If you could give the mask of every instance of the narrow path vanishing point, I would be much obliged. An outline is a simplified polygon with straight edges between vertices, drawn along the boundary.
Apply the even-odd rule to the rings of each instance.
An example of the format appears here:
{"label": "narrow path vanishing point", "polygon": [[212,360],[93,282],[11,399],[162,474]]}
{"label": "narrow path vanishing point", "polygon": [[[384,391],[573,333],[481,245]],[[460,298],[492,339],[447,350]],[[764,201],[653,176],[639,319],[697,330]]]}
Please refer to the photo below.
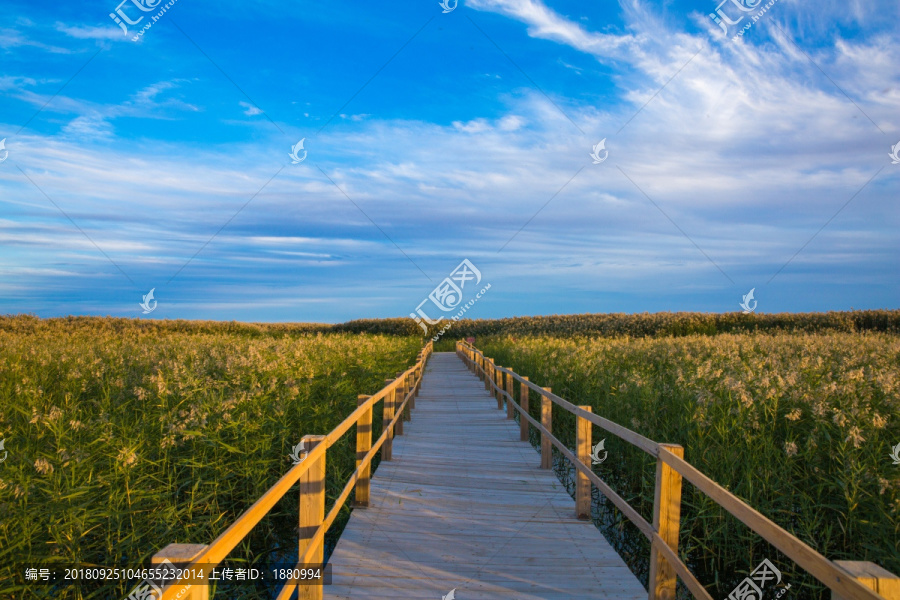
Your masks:
{"label": "narrow path vanishing point", "polygon": [[371,481],[370,507],[354,510],[330,560],[333,570],[333,584],[324,588],[325,599],[383,600],[406,599],[439,600],[455,588],[457,600],[517,599],[597,599],[646,600],[647,592],[591,522],[576,519],[574,502],[551,471],[539,469],[539,457],[530,444],[519,440],[519,426],[496,407],[496,401],[453,352],[435,353],[429,360],[411,422],[405,423],[405,434],[394,438],[392,462],[381,462]]}

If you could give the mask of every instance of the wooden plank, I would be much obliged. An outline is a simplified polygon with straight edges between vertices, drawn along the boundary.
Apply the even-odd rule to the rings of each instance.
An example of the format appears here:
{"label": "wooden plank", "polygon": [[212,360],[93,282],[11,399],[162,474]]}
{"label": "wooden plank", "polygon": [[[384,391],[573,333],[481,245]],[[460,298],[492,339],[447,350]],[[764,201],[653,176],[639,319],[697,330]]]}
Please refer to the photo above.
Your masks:
{"label": "wooden plank", "polygon": [[552,466],[552,456],[550,436],[552,432],[552,403],[548,395],[552,391],[550,387],[545,387],[541,390],[547,394],[541,394],[541,423],[543,430],[541,433],[541,468],[549,470]]}
{"label": "wooden plank", "polygon": [[[887,600],[900,600],[900,577],[872,562],[864,561],[834,561],[837,565],[846,571],[858,582],[874,591]],[[832,594],[832,600],[843,600],[838,594]]]}
{"label": "wooden plank", "polygon": [[[365,456],[371,448],[372,438],[372,426],[373,416],[372,409],[370,406],[368,411],[362,416],[357,424],[356,447],[356,466],[358,471]],[[356,486],[353,506],[360,508],[367,507],[369,503],[370,489],[371,466],[367,465],[361,469]],[[358,395],[358,405],[365,404],[370,395]]]}
{"label": "wooden plank", "polygon": [[[682,477],[661,459],[657,463],[653,515],[653,528],[665,544],[677,557],[680,520]],[[649,581],[649,600],[675,600],[676,580],[674,567],[663,557],[659,544],[653,543],[651,549]],[[659,447],[681,458],[685,455],[683,447],[676,444],[660,444]]]}
{"label": "wooden plank", "polygon": [[[528,414],[529,408],[529,401],[530,389],[527,385],[528,377],[523,377],[520,379],[524,380],[520,384],[520,398],[519,403],[521,410],[524,414]],[[520,441],[529,441],[529,425],[527,420],[520,415]]]}
{"label": "wooden plank", "polygon": [[395,436],[402,436],[404,433],[404,423],[402,422],[409,420],[405,408],[400,410],[400,406],[406,398],[408,390],[408,381],[404,374],[400,373],[397,377],[399,383],[396,390],[395,403],[398,411],[402,414],[402,418],[397,423],[395,427]]}
{"label": "wooden plank", "polygon": [[506,377],[506,389],[507,397],[506,401],[507,415],[507,419],[514,419],[514,411],[513,407],[514,401],[514,379],[511,372]]}
{"label": "wooden plank", "polygon": [[[151,565],[163,565],[167,561],[172,564],[173,568],[181,569],[186,567],[209,547],[203,544],[181,544],[173,543],[168,545],[151,557]],[[210,596],[210,587],[207,585],[199,584],[190,587],[187,595],[182,596],[182,600],[209,600]]]}
{"label": "wooden plank", "polygon": [[[325,513],[325,476],[326,456],[324,452],[310,467],[300,480],[299,517],[299,555],[303,556],[314,545],[311,563],[321,564],[323,560],[324,548],[322,544],[315,542],[315,536],[324,519]],[[297,586],[298,600],[322,600],[322,586]],[[308,435],[303,437],[304,447],[310,451],[320,444],[325,446],[325,436],[315,435]]]}
{"label": "wooden plank", "polygon": [[[590,421],[576,416],[576,454],[580,462],[586,466],[591,464],[592,427]],[[585,520],[590,519],[591,493],[591,484],[586,475],[580,471],[576,470],[576,517]],[[588,412],[592,412],[592,406],[583,405],[582,409]]]}
{"label": "wooden plank", "polygon": [[[393,419],[396,389],[392,387],[386,396],[384,401],[382,422],[383,427],[387,427],[388,423]],[[387,437],[381,449],[381,461],[392,461],[392,446],[394,434],[393,429],[389,428],[387,432]],[[388,378],[385,382],[386,386],[394,381]]]}

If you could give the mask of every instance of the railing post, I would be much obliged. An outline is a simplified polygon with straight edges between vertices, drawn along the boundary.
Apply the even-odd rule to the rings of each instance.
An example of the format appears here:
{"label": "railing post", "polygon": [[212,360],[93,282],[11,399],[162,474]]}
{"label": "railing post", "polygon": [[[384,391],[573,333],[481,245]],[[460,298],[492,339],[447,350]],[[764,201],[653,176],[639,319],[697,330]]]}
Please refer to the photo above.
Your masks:
{"label": "railing post", "polygon": [[485,377],[484,379],[485,389],[489,391],[491,390],[491,383],[493,380],[493,362],[491,358],[485,357]]}
{"label": "railing post", "polygon": [[[671,550],[677,554],[680,523],[682,476],[659,457],[657,461],[655,492],[653,511],[653,527]],[[649,581],[649,600],[674,600],[676,589],[676,575],[674,569],[666,560],[653,542],[651,546]],[[684,457],[684,449],[679,444],[658,444],[660,454],[667,451],[680,458]]]}
{"label": "railing post", "polygon": [[[900,600],[900,577],[874,563],[865,561],[852,561],[836,560],[836,564],[845,570],[855,579],[887,600]],[[832,600],[844,600],[840,595],[832,592]]]}
{"label": "railing post", "polygon": [[513,419],[515,412],[513,408],[514,388],[514,379],[512,370],[506,375],[506,391],[509,396],[506,401],[507,413],[507,419]]}
{"label": "railing post", "polygon": [[503,398],[501,390],[503,389],[503,372],[499,369],[503,368],[498,366],[495,368],[494,381],[494,385],[492,388],[492,395],[494,395],[497,402],[497,409],[502,411],[503,405]]}
{"label": "railing post", "polygon": [[[403,402],[406,396],[405,383],[405,378],[401,377],[402,373],[401,371],[396,379],[399,383],[395,389],[396,393],[394,401],[395,405],[394,413],[396,414]],[[405,419],[405,415],[401,413],[401,418],[397,421],[394,432],[395,436],[403,436],[403,422]]]}
{"label": "railing post", "polygon": [[[541,463],[540,468],[549,470],[552,466],[552,447],[551,442],[547,434],[552,432],[552,403],[548,395],[541,394],[541,423],[547,433],[541,431]],[[548,393],[552,391],[550,387],[541,388]]]}
{"label": "railing post", "polygon": [[[396,393],[394,389],[386,394],[383,403],[383,408],[382,427],[387,428],[394,415],[394,405]],[[393,429],[388,429],[387,435],[381,449],[381,461],[392,461],[392,441],[394,434]],[[391,379],[386,379],[384,384],[388,385],[394,381]]]}
{"label": "railing post", "polygon": [[410,393],[410,397],[408,405],[408,410],[405,415],[406,420],[411,420],[411,412],[415,407],[415,399],[418,388],[418,381],[417,377],[418,371],[418,365],[415,370],[408,375],[408,383],[407,387]]}
{"label": "railing post", "polygon": [[[326,457],[324,453],[315,463],[310,465],[299,481],[300,494],[299,501],[299,556],[303,556],[306,552],[312,539],[323,522],[325,514],[325,475]],[[298,600],[323,600],[323,586],[317,585],[297,586],[298,594]],[[327,436],[319,435],[307,435],[302,438],[306,452],[310,452],[319,444],[324,442]],[[324,542],[319,542],[312,555],[308,565],[322,565],[324,557]]]}
{"label": "railing post", "polygon": [[[151,558],[151,564],[155,566],[164,565],[166,560],[172,563],[172,568],[181,568],[185,567],[207,549],[208,545],[198,544],[182,544],[172,543],[162,549]],[[181,600],[208,600],[210,597],[210,586],[205,584],[195,584],[190,588],[188,596],[182,596]]]}
{"label": "railing post", "polygon": [[[356,442],[356,465],[358,470],[362,460],[372,447],[372,430],[373,412],[371,406],[360,418],[357,423]],[[361,470],[355,487],[355,501],[353,507],[368,507],[369,503],[370,490],[371,462]],[[358,406],[364,404],[372,396],[366,395],[358,395]]]}
{"label": "railing post", "polygon": [[405,409],[404,410],[403,421],[411,421],[411,409],[414,405],[414,394],[411,393],[413,388],[412,373],[408,373],[404,378],[404,398],[409,395],[409,400]]}
{"label": "railing post", "polygon": [[[587,466],[591,466],[592,423],[583,417],[576,416],[576,454],[580,462]],[[584,473],[576,469],[576,515],[578,519],[586,520],[590,519],[591,497],[591,486],[590,481]],[[578,408],[592,413],[592,406],[583,405]]]}
{"label": "railing post", "polygon": [[425,365],[427,358],[427,354],[423,353],[420,359],[417,364],[415,375],[415,395],[417,396],[421,387],[422,382],[424,377],[424,373]]}
{"label": "railing post", "polygon": [[493,385],[495,381],[496,375],[496,368],[497,366],[493,358],[489,358],[489,371],[490,379],[488,383],[488,390],[493,392]]}
{"label": "railing post", "polygon": [[[529,410],[529,399],[530,389],[525,382],[529,381],[529,378],[522,376],[523,380],[520,385],[520,395],[519,402],[522,409],[522,413],[530,415]],[[520,441],[529,441],[529,423],[520,413]]]}

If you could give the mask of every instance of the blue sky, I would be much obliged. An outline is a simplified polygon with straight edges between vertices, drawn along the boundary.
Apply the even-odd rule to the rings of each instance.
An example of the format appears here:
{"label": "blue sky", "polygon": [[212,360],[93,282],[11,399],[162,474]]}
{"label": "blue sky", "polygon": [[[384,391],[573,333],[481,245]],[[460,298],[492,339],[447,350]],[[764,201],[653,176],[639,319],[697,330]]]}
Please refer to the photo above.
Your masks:
{"label": "blue sky", "polygon": [[[745,0],[655,3],[516,0],[462,0],[446,14],[436,0],[406,3],[177,1],[138,39],[131,39],[165,4],[150,0],[49,4],[6,0],[0,20],[0,139],[6,138],[0,164],[0,314],[88,315],[229,320],[329,322],[408,315],[466,258],[492,287],[466,313],[474,318],[588,312],[735,311],[751,287],[760,312],[898,308],[900,166],[888,156],[900,139],[900,7],[893,0],[776,1],[760,16],[764,2]],[[737,24],[725,35],[709,16],[718,8]],[[127,35],[109,17],[117,8],[133,22]],[[157,308],[146,315],[138,304],[152,287]],[[288,153],[301,138],[307,158],[294,165]],[[462,296],[475,297],[471,281]]]}

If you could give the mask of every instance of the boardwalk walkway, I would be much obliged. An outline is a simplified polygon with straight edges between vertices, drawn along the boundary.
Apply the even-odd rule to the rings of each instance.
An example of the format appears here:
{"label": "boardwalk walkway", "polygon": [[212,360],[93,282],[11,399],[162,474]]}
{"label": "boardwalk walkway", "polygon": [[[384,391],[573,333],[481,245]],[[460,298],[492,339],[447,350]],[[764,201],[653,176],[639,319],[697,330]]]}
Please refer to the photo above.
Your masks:
{"label": "boardwalk walkway", "polygon": [[539,456],[528,443],[519,441],[519,426],[507,419],[479,380],[469,372],[454,353],[434,353],[429,361],[411,422],[406,423],[404,435],[394,439],[392,462],[382,462],[372,479],[370,507],[355,510],[332,555],[333,584],[324,588],[325,599],[393,600],[406,599],[439,600],[455,587],[457,600],[514,599],[518,600],[614,598],[624,600],[645,600],[648,594],[591,522],[576,520],[574,502],[550,470],[539,469]]}

